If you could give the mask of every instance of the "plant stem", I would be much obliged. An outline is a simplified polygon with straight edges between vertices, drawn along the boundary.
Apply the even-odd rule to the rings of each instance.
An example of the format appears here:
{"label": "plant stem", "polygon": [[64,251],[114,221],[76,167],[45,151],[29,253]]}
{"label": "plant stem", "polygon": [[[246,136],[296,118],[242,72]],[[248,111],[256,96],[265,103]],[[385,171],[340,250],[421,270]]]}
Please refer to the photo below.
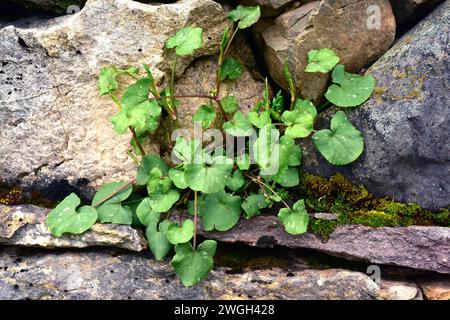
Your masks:
{"label": "plant stem", "polygon": [[293,211],[291,207],[287,204],[275,190],[267,184],[262,181],[256,177],[247,174],[243,174],[246,176],[256,183],[257,184],[261,185],[265,187],[275,195],[279,197],[280,197],[282,203],[288,208],[292,211]]}
{"label": "plant stem", "polygon": [[97,207],[100,205],[113,197],[118,194],[129,186],[135,183],[136,181],[135,177],[134,179],[129,180],[127,183],[112,193],[103,199],[92,205],[92,207],[96,208]]}
{"label": "plant stem", "polygon": [[138,148],[141,153],[142,156],[145,156],[146,153],[141,144],[139,141],[137,134],[134,128],[130,126],[129,129],[131,132],[134,140]]}
{"label": "plant stem", "polygon": [[207,95],[198,94],[200,95],[191,94],[193,95],[184,95],[164,96],[148,98],[151,100],[156,100],[171,99],[175,99],[192,98],[199,98],[212,99],[216,101],[218,100],[218,98],[213,96]]}
{"label": "plant stem", "polygon": [[[170,86],[170,95],[173,97],[174,95],[174,82],[175,78],[176,68],[178,57],[178,55],[175,55],[175,59],[174,64],[172,70]],[[175,99],[176,98],[171,98],[171,107],[174,111],[175,107]]]}
{"label": "plant stem", "polygon": [[197,250],[196,249],[196,244],[197,228],[197,224],[198,206],[197,191],[194,191],[194,227],[193,244],[193,251]]}

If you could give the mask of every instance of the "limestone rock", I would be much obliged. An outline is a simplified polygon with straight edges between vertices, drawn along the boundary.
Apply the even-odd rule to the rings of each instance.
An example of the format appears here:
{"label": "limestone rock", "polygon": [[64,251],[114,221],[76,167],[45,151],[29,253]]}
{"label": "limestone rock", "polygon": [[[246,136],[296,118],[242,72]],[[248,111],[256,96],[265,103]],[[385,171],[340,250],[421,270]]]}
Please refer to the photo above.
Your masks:
{"label": "limestone rock", "polygon": [[250,220],[243,219],[232,229],[226,232],[204,232],[199,223],[198,232],[208,238],[231,243],[244,243],[252,246],[271,247],[278,245],[293,248],[306,248],[321,251],[331,255],[352,260],[366,261],[377,264],[400,266],[421,270],[435,271],[441,273],[450,274],[450,228],[417,226],[392,228],[388,227],[373,228],[360,225],[345,225],[336,228],[327,241],[312,233],[307,233],[296,236],[287,234],[283,227],[275,216],[263,215],[255,217]]}
{"label": "limestone rock", "polygon": [[[309,74],[304,72],[307,62],[307,53],[311,50],[327,47],[336,51],[349,72],[359,72],[363,67],[379,58],[391,45],[395,36],[395,21],[390,4],[387,0],[365,1],[357,0],[321,0],[307,3],[294,10],[285,13],[277,18],[274,25],[263,31],[262,35],[265,46],[265,58],[268,69],[273,79],[281,86],[286,89],[288,84],[283,75],[283,65],[286,60],[296,81],[300,86],[302,96],[318,102],[324,93],[329,79],[329,74]],[[379,10],[379,25],[375,22],[377,17],[369,9],[375,5]]]}
{"label": "limestone rock", "polygon": [[[378,196],[388,196],[402,202],[415,202],[427,209],[436,210],[450,206],[450,132],[447,127],[450,120],[450,94],[449,33],[450,3],[446,2],[405,36],[367,71],[377,80],[374,96],[362,106],[352,110],[345,110],[351,122],[362,132],[365,142],[365,151],[357,161],[349,165],[339,167],[330,165],[312,148],[305,150],[304,169],[312,173],[329,177],[339,171],[355,183],[362,184],[372,193]],[[330,112],[317,122],[317,128],[329,126]]]}
{"label": "limestone rock", "polygon": [[183,287],[168,262],[155,262],[149,255],[111,252],[106,250],[88,251],[90,252],[77,251],[54,254],[42,251],[24,254],[21,250],[9,247],[0,248],[0,299],[153,299],[287,299],[380,299],[379,288],[368,276],[361,273],[339,269],[319,270],[307,270],[290,273],[278,268],[263,270],[252,270],[247,272],[228,274],[225,268],[217,268],[202,282],[197,286],[189,288]]}
{"label": "limestone rock", "polygon": [[105,246],[116,247],[134,251],[141,251],[147,249],[147,243],[142,232],[125,225],[99,224],[94,225],[91,229],[80,235],[72,235],[66,234],[59,238],[52,236],[45,224],[45,220],[49,212],[48,209],[38,207],[30,205],[16,206],[8,206],[0,205],[0,244],[31,247],[56,248],[79,248]]}
{"label": "limestone rock", "polygon": [[431,275],[416,279],[423,292],[425,297],[429,300],[450,300],[450,278],[447,276],[442,276]]}
{"label": "limestone rock", "polygon": [[423,300],[423,296],[421,291],[415,282],[406,280],[386,279],[382,278],[380,286],[380,294],[383,300]]}
{"label": "limestone rock", "polygon": [[[11,25],[0,29],[0,131],[0,181],[10,184],[18,183],[24,188],[59,191],[64,184],[79,188],[92,197],[93,189],[106,182],[127,179],[135,175],[136,165],[127,155],[130,135],[116,136],[109,120],[117,109],[108,97],[98,97],[97,78],[101,67],[114,64],[121,67],[146,63],[154,67],[153,71],[157,80],[161,79],[173,58],[173,53],[164,50],[165,41],[183,27],[195,24],[204,29],[204,47],[192,57],[180,59],[177,72],[181,74],[192,59],[215,53],[227,22],[226,13],[218,3],[210,0],[184,0],[169,4],[150,4],[121,0],[90,0],[79,13],[47,21],[34,28],[22,28]],[[154,145],[150,149],[158,153],[158,146]]]}

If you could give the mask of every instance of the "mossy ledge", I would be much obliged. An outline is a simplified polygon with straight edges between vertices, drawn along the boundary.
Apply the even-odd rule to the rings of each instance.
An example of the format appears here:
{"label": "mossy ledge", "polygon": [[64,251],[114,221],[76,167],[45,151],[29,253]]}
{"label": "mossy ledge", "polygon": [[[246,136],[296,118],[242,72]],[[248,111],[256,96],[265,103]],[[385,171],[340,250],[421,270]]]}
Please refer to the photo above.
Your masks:
{"label": "mossy ledge", "polygon": [[330,220],[312,219],[310,223],[310,230],[326,239],[334,230],[338,225],[353,224],[359,224],[374,227],[392,227],[417,225],[428,226],[432,225],[450,227],[449,208],[442,209],[438,212],[433,212],[422,208],[418,205],[414,203],[402,203],[394,201],[392,198],[378,198],[371,194],[364,187],[353,184],[346,177],[339,173],[333,176],[328,179],[310,174],[304,173],[302,175],[300,187],[300,197],[305,199],[308,210],[312,212],[327,212],[340,214],[337,220]]}

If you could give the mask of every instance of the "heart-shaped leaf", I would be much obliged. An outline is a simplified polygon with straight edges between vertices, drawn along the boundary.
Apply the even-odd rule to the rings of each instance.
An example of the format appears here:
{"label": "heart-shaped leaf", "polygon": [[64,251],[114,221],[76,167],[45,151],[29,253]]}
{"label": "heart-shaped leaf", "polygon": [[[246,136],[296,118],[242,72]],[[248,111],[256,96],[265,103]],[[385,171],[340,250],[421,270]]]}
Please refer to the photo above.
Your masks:
{"label": "heart-shaped leaf", "polygon": [[245,116],[242,112],[238,111],[239,112],[236,112],[232,120],[227,122],[223,125],[223,129],[229,134],[233,136],[239,137],[246,136],[250,136],[253,134],[254,130],[250,122]]}
{"label": "heart-shaped leaf", "polygon": [[[115,195],[106,201],[97,206],[98,218],[101,223],[125,224],[130,225],[132,222],[132,213],[129,207],[125,206],[122,206],[121,202],[127,199],[131,194],[133,189],[132,185],[122,188],[128,183],[124,182],[114,182],[103,185],[95,195],[92,201],[92,206],[94,206],[113,194]],[[114,194],[119,190],[122,190],[116,194]]]}
{"label": "heart-shaped leaf", "polygon": [[214,107],[213,107],[206,105],[202,105],[202,107],[201,105],[195,114],[194,113],[193,120],[195,122],[200,122],[202,126],[202,127],[206,129],[210,127],[214,120],[216,115]]}
{"label": "heart-shaped leaf", "polygon": [[228,57],[223,62],[220,71],[220,80],[223,81],[227,78],[231,80],[235,80],[239,78],[241,75],[242,70],[242,66],[240,62],[234,58]]}
{"label": "heart-shaped leaf", "polygon": [[156,167],[160,169],[162,173],[163,174],[167,174],[168,170],[168,166],[167,165],[160,157],[153,155],[145,155],[142,159],[141,163],[138,170],[136,181],[137,184],[142,186],[147,184],[150,174],[151,170],[152,170]]}
{"label": "heart-shaped leaf", "polygon": [[214,266],[214,262],[213,258],[216,251],[217,245],[216,241],[212,240],[206,240],[194,251],[190,243],[185,243],[177,245],[175,248],[176,253],[172,260],[172,265],[184,286],[185,285],[189,287],[197,284],[207,276]]}
{"label": "heart-shaped leaf", "polygon": [[375,81],[372,75],[363,76],[347,73],[343,65],[337,65],[333,71],[332,76],[333,83],[328,89],[325,96],[330,102],[340,107],[355,107],[366,101],[371,95],[375,86]]}
{"label": "heart-shaped leaf", "polygon": [[364,147],[364,142],[362,134],[353,126],[347,118],[344,112],[338,111],[331,120],[330,130],[326,129],[320,130],[313,135],[312,139],[315,146],[328,162],[335,165],[345,165],[354,161],[362,154]]}
{"label": "heart-shaped leaf", "polygon": [[260,129],[261,129],[267,125],[271,124],[271,122],[270,111],[264,111],[260,113],[254,112],[255,111],[248,113],[248,120],[249,120],[251,124]]}
{"label": "heart-shaped leaf", "polygon": [[258,138],[254,142],[252,146],[253,157],[261,169],[266,169],[270,168],[279,167],[279,138],[280,134],[278,130],[273,128],[271,125],[268,125],[259,131]]}
{"label": "heart-shaped leaf", "polygon": [[193,139],[188,142],[184,137],[180,136],[176,138],[176,143],[173,150],[174,155],[182,162],[186,164],[201,164],[205,162],[207,157],[203,149],[202,150],[202,145],[201,141],[197,139]]}
{"label": "heart-shaped leaf", "polygon": [[299,184],[299,173],[297,168],[296,167],[284,166],[286,167],[281,167],[279,171],[273,178],[273,180],[282,186],[288,188],[296,186]]}
{"label": "heart-shaped leaf", "polygon": [[255,23],[259,20],[261,14],[259,6],[246,6],[238,5],[237,8],[231,11],[228,16],[233,22],[238,22],[238,28],[240,29],[244,29],[249,27]]}
{"label": "heart-shaped leaf", "polygon": [[235,161],[239,169],[240,170],[244,171],[249,169],[250,167],[250,157],[248,153],[245,153],[237,157]]}
{"label": "heart-shaped leaf", "polygon": [[168,240],[166,236],[167,229],[172,223],[168,220],[163,220],[159,225],[159,230],[154,226],[149,226],[146,231],[146,235],[149,245],[150,249],[154,255],[156,260],[160,261],[168,254],[173,246]]}
{"label": "heart-shaped leaf", "polygon": [[240,170],[236,170],[232,175],[233,176],[228,177],[226,186],[232,191],[236,191],[238,190],[244,185],[245,181],[241,171]]}
{"label": "heart-shaped leaf", "polygon": [[89,206],[83,206],[76,211],[76,209],[80,203],[80,199],[75,193],[71,193],[49,213],[46,220],[46,224],[52,234],[57,237],[61,237],[63,233],[80,234],[88,230],[96,221],[98,216],[96,209]]}
{"label": "heart-shaped leaf", "polygon": [[219,100],[220,101],[221,105],[226,113],[231,114],[235,112],[238,109],[239,105],[237,98],[234,96],[227,96]]}
{"label": "heart-shaped leaf", "polygon": [[241,198],[238,196],[233,196],[222,190],[222,191],[212,194],[206,196],[201,209],[202,213],[202,222],[204,230],[209,231],[215,230],[220,231],[226,231],[232,228],[239,220],[241,209]]}
{"label": "heart-shaped leaf", "polygon": [[203,30],[198,27],[185,27],[177,32],[175,35],[167,40],[166,45],[167,48],[174,48],[177,55],[181,56],[185,56],[190,55],[196,50],[203,46],[203,39],[202,41],[203,34]]}
{"label": "heart-shaped leaf", "polygon": [[252,194],[247,197],[242,203],[242,207],[244,211],[244,215],[246,219],[249,219],[260,214],[260,209],[262,209],[267,208],[268,204],[266,203],[265,198],[263,195],[259,194]]}
{"label": "heart-shaped leaf", "polygon": [[156,229],[156,227],[160,219],[160,213],[157,212],[153,210],[150,204],[150,199],[148,198],[144,198],[139,205],[136,210],[137,217],[144,226],[149,227]]}
{"label": "heart-shaped leaf", "polygon": [[166,233],[167,238],[169,242],[175,245],[188,242],[193,236],[194,232],[194,222],[189,219],[184,221],[181,227],[179,227],[174,223],[168,226]]}
{"label": "heart-shaped leaf", "polygon": [[294,107],[295,109],[300,111],[301,112],[306,112],[310,113],[313,117],[314,119],[317,115],[317,110],[313,103],[309,100],[307,100],[297,99]]}
{"label": "heart-shaped leaf", "polygon": [[323,48],[318,50],[312,50],[308,52],[308,63],[305,70],[307,72],[317,72],[326,73],[332,70],[338,63],[340,59],[333,50],[327,48]]}
{"label": "heart-shaped leaf", "polygon": [[190,188],[196,191],[200,191],[207,194],[217,192],[224,189],[226,185],[227,179],[229,176],[233,167],[233,161],[227,157],[219,156],[212,160],[211,164],[190,164],[186,165],[185,178]]}
{"label": "heart-shaped leaf", "polygon": [[172,188],[172,181],[169,177],[163,176],[163,175],[160,169],[155,167],[151,170],[149,179],[147,183],[147,189],[149,196],[149,202],[152,209],[157,212],[165,212],[169,211],[174,204],[179,200],[179,192]]}
{"label": "heart-shaped leaf", "polygon": [[279,210],[278,218],[283,224],[287,233],[295,235],[301,234],[306,232],[308,226],[309,216],[305,208],[304,200],[298,200],[294,205],[292,209],[288,208],[283,208]]}
{"label": "heart-shaped leaf", "polygon": [[188,184],[185,178],[185,173],[183,169],[171,168],[168,173],[169,177],[173,182],[176,187],[180,189],[186,189],[188,186]]}
{"label": "heart-shaped leaf", "polygon": [[99,92],[101,96],[112,93],[113,92],[118,89],[118,83],[116,79],[118,73],[116,69],[112,67],[105,67],[100,70],[99,80],[98,81],[98,86]]}
{"label": "heart-shaped leaf", "polygon": [[292,111],[285,111],[282,115],[281,119],[287,126],[285,133],[286,136],[294,138],[301,138],[309,136],[313,129],[314,117],[308,112],[304,111],[304,112],[295,109]]}

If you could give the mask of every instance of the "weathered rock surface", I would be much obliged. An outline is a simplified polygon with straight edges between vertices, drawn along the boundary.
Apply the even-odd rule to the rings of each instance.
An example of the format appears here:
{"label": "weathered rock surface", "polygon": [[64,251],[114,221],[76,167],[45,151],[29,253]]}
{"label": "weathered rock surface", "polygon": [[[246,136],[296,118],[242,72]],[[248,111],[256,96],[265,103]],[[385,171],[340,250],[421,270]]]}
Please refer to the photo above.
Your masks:
{"label": "weathered rock surface", "polygon": [[396,20],[398,24],[408,24],[416,23],[421,18],[434,6],[443,1],[444,0],[389,0],[391,4]]}
{"label": "weathered rock surface", "polygon": [[421,278],[417,279],[417,281],[425,296],[429,300],[450,300],[450,276],[443,276],[439,277],[433,276],[426,276]]}
{"label": "weathered rock surface", "polygon": [[[264,17],[269,17],[278,15],[283,9],[283,8],[296,1],[294,0],[238,0],[238,4],[239,3],[246,6],[254,6],[259,5],[261,10],[261,15]],[[304,1],[302,2],[306,2],[308,1]]]}
{"label": "weathered rock surface", "polygon": [[415,282],[406,280],[382,279],[380,286],[380,294],[383,300],[423,300],[422,292]]}
{"label": "weathered rock surface", "polygon": [[[215,53],[227,22],[226,13],[218,3],[210,0],[184,0],[171,4],[144,4],[132,1],[116,0],[90,0],[80,13],[48,21],[35,28],[4,27],[0,31],[0,134],[0,181],[10,184],[18,183],[23,187],[28,187],[62,193],[58,197],[64,197],[69,192],[62,190],[63,186],[81,187],[92,196],[92,190],[105,182],[128,178],[135,174],[135,164],[127,157],[130,136],[116,136],[109,118],[116,112],[116,108],[109,98],[98,96],[97,77],[101,67],[114,64],[122,67],[144,63],[154,66],[154,74],[157,79],[162,78],[174,54],[164,50],[165,41],[182,27],[194,24],[204,29],[204,47],[193,56],[179,61],[177,72],[182,73],[185,67],[195,58]],[[148,148],[157,152],[157,147],[153,145]]]}
{"label": "weathered rock surface", "polygon": [[[450,132],[447,127],[450,120],[450,62],[449,54],[450,14],[450,2],[447,1],[403,38],[367,71],[374,76],[377,82],[374,96],[362,106],[345,112],[354,125],[363,133],[365,141],[365,152],[354,164],[339,167],[330,165],[310,146],[305,152],[303,168],[307,171],[324,176],[330,176],[340,171],[354,182],[363,185],[372,193],[378,196],[390,196],[401,202],[415,202],[427,209],[436,210],[450,205]],[[329,121],[322,118],[317,127],[329,127]]]}
{"label": "weathered rock surface", "polygon": [[427,270],[441,273],[450,274],[450,228],[417,226],[392,228],[386,227],[375,228],[358,225],[347,225],[339,227],[330,235],[329,240],[325,241],[317,235],[310,233],[295,236],[287,234],[276,217],[263,215],[249,220],[241,219],[237,226],[226,232],[205,232],[199,224],[199,233],[206,237],[229,243],[244,243],[252,246],[269,247],[277,245],[293,248],[305,248],[317,250],[336,256],[352,260],[360,260],[378,264],[401,266],[421,270]]}
{"label": "weathered rock surface", "polygon": [[168,262],[157,262],[144,254],[116,253],[104,250],[93,252],[78,251],[54,254],[47,252],[25,252],[9,247],[0,248],[0,299],[178,299],[379,299],[379,287],[367,276],[362,273],[338,269],[320,270],[307,270],[289,273],[279,268],[249,271],[241,274],[229,274],[224,267],[213,270],[207,279],[194,288],[187,288],[182,286]]}
{"label": "weathered rock surface", "polygon": [[66,234],[59,238],[52,236],[45,224],[45,220],[49,212],[48,209],[30,205],[16,206],[8,206],[0,205],[0,244],[32,247],[55,248],[79,248],[104,246],[121,248],[134,251],[141,251],[147,249],[147,243],[142,232],[125,225],[99,224],[94,225],[91,229],[80,235],[72,235]]}
{"label": "weathered rock surface", "polygon": [[[307,53],[311,50],[325,47],[335,50],[348,71],[353,72],[359,72],[363,67],[379,58],[391,45],[395,36],[395,21],[390,4],[387,0],[366,1],[354,0],[324,0],[307,3],[292,11],[286,12],[277,18],[274,25],[263,31],[262,36],[265,46],[265,58],[268,69],[273,79],[281,86],[286,89],[288,84],[283,75],[283,65],[286,60],[298,85],[299,83],[302,96],[315,101],[320,100],[326,88],[329,78],[329,74],[309,74],[304,72],[307,62]],[[368,11],[370,6],[378,6],[380,13],[379,25],[373,24],[373,19]]]}

